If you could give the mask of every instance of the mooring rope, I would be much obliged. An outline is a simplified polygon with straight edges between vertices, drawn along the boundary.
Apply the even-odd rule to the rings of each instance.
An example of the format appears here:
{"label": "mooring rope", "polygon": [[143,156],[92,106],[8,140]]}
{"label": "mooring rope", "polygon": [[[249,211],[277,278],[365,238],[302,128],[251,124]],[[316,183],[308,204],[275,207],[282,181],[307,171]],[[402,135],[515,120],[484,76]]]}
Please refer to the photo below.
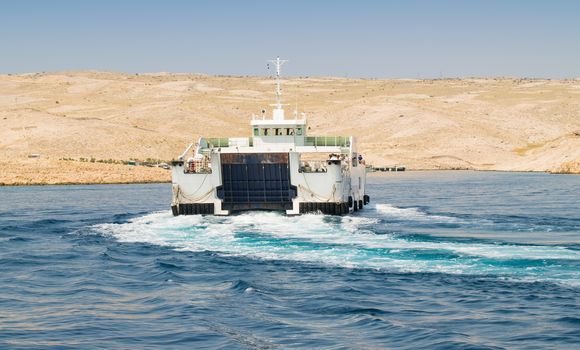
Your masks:
{"label": "mooring rope", "polygon": [[333,184],[333,189],[330,197],[328,198],[319,195],[312,191],[309,185],[305,175],[302,173],[304,180],[306,184],[306,187],[303,186],[299,184],[299,188],[301,188],[310,193],[312,196],[320,201],[330,202],[334,197],[334,195],[336,191],[336,184]]}
{"label": "mooring rope", "polygon": [[214,190],[214,188],[212,188],[208,191],[202,195],[197,197],[194,197],[197,193],[203,186],[206,180],[209,176],[209,174],[206,174],[202,182],[198,188],[191,195],[187,195],[182,191],[180,186],[177,187],[177,191],[176,195],[178,204],[179,204],[181,198],[191,202],[200,202],[206,199]]}

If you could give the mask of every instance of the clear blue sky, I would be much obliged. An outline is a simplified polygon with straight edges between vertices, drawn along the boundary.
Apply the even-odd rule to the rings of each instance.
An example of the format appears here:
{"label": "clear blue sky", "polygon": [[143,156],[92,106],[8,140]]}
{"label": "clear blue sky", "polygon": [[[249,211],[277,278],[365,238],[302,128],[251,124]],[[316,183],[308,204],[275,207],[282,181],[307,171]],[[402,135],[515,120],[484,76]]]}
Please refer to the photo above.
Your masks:
{"label": "clear blue sky", "polygon": [[0,0],[0,73],[12,73],[87,69],[130,72],[193,72],[213,74],[266,75],[265,61],[278,55],[291,61],[285,68],[288,75],[324,75],[358,77],[417,78],[483,76],[545,77],[549,78],[580,77],[580,1],[492,0],[477,0],[335,1],[169,1],[124,0],[58,1]]}

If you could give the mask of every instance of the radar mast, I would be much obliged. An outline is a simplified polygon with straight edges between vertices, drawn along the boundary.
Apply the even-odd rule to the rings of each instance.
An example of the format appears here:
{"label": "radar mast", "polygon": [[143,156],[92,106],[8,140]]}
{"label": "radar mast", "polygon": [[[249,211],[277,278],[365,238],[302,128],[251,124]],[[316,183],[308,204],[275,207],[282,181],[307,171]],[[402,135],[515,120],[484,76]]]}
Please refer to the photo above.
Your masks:
{"label": "radar mast", "polygon": [[275,64],[276,70],[276,104],[271,106],[275,106],[273,113],[273,120],[284,120],[284,113],[282,101],[281,96],[282,95],[280,82],[281,68],[282,65],[288,61],[286,60],[281,60],[280,57],[277,57],[276,60],[269,60],[270,63]]}

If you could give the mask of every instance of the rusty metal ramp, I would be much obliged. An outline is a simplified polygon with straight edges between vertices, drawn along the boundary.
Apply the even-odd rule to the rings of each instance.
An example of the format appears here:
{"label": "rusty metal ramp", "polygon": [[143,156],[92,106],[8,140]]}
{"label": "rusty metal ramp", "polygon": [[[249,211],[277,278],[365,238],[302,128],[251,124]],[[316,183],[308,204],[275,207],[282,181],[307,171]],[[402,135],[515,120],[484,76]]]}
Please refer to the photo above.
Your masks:
{"label": "rusty metal ramp", "polygon": [[292,209],[292,200],[296,195],[296,187],[291,185],[288,153],[263,153],[259,154],[251,153],[238,153],[234,154],[221,154],[222,187],[218,189],[218,197],[223,200],[222,208],[231,211],[258,210],[285,210]]}

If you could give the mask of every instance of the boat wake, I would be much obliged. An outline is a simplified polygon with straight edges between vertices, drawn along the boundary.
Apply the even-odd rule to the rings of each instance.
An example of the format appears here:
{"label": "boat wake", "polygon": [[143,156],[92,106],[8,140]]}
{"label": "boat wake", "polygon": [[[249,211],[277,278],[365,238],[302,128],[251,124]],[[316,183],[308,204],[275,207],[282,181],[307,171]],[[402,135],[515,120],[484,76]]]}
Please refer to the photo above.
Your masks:
{"label": "boat wake", "polygon": [[387,217],[392,219],[411,220],[417,222],[442,223],[454,223],[456,224],[465,223],[465,221],[461,219],[455,217],[439,215],[432,215],[420,210],[419,208],[401,208],[393,206],[389,204],[377,204],[376,209],[379,213],[383,214]]}
{"label": "boat wake", "polygon": [[473,241],[442,239],[437,237],[389,232],[389,221],[396,217],[410,221],[444,223],[459,223],[462,219],[446,216],[430,215],[416,208],[399,208],[385,204],[377,204],[375,208],[361,213],[370,213],[370,217],[356,215],[340,217],[321,215],[306,215],[290,217],[275,213],[253,212],[228,217],[202,216],[198,215],[173,217],[169,211],[158,212],[131,219],[127,222],[95,225],[92,230],[100,234],[109,235],[122,242],[137,242],[166,246],[176,250],[197,252],[210,251],[225,255],[271,260],[284,260],[351,268],[367,268],[400,273],[438,273],[489,276],[527,281],[546,281],[580,285],[580,251],[564,246],[497,243],[493,241]]}

